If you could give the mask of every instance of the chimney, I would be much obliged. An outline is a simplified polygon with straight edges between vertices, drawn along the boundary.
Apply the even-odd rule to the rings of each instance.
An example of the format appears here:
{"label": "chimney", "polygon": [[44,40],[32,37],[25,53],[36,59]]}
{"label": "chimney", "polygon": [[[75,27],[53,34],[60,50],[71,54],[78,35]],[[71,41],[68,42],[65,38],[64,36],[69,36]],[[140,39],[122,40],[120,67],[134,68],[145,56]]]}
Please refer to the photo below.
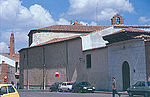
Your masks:
{"label": "chimney", "polygon": [[70,25],[72,25],[72,19],[70,22]]}
{"label": "chimney", "polygon": [[77,19],[75,22],[76,23],[78,23]]}
{"label": "chimney", "polygon": [[14,55],[15,54],[14,47],[14,33],[12,31],[10,39],[10,56]]}

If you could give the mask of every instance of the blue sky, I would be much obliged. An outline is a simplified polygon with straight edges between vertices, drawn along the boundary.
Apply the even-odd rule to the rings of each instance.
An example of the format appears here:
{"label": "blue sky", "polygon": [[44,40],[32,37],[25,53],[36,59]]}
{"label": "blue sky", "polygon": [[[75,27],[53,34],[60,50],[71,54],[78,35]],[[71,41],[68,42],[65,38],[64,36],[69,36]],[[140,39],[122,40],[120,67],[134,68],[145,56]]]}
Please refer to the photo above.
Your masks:
{"label": "blue sky", "polygon": [[63,24],[67,25],[72,19],[73,21],[78,20],[80,23],[85,24],[94,25],[107,26],[111,24],[110,20],[112,16],[118,13],[124,17],[126,26],[127,25],[146,25],[150,24],[150,0],[0,0],[0,9],[1,7],[0,14],[0,52],[8,52],[9,40],[10,33],[13,31],[15,34],[15,43],[16,52],[22,48],[28,46],[28,39],[27,35],[31,29],[39,28],[58,24]]}

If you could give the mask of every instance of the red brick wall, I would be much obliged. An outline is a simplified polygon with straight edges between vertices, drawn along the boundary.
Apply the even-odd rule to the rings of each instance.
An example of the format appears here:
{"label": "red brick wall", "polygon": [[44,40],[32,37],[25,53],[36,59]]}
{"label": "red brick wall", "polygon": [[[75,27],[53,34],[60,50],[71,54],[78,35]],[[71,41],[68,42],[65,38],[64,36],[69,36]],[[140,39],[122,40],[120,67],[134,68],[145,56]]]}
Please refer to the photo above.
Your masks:
{"label": "red brick wall", "polygon": [[4,81],[4,77],[7,76],[7,64],[5,64],[4,60],[1,65],[1,69],[0,67],[1,71],[0,76],[0,84],[6,83]]}
{"label": "red brick wall", "polygon": [[124,24],[124,19],[122,18],[123,17],[118,14],[116,14],[111,20],[112,25],[117,25],[116,21],[116,17],[118,17],[120,19],[120,23],[118,24]]}
{"label": "red brick wall", "polygon": [[11,56],[15,54],[14,47],[14,33],[12,31],[10,39],[10,54]]}

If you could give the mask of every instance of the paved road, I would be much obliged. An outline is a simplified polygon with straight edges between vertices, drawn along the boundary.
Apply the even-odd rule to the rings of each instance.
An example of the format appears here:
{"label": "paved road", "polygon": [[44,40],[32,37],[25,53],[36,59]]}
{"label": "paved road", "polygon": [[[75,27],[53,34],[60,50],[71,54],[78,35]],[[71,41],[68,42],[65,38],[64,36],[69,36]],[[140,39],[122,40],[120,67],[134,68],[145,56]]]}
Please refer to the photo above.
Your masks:
{"label": "paved road", "polygon": [[[53,92],[33,92],[29,91],[31,92],[19,92],[20,96],[21,97],[112,97],[112,95],[111,94],[97,93],[67,93]],[[127,95],[121,95],[121,97],[130,97]],[[134,96],[137,97],[143,97],[141,96]],[[120,97],[118,95],[115,97]]]}

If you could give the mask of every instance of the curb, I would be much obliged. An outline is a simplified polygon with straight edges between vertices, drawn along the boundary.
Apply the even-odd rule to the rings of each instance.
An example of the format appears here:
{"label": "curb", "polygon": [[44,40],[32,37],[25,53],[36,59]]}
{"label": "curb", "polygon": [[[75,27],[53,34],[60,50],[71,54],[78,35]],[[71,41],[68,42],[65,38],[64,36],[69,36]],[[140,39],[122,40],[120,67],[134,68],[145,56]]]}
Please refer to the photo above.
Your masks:
{"label": "curb", "polygon": [[[112,94],[112,92],[108,91],[95,91],[95,93],[99,93],[108,94]],[[128,93],[126,92],[118,92],[119,94],[124,95],[128,95]]]}
{"label": "curb", "polygon": [[[49,90],[30,90],[29,90],[20,89],[16,91],[20,92],[49,92]],[[108,94],[112,94],[112,92],[108,91],[96,91],[93,93],[97,93]],[[118,92],[119,94],[124,95],[128,95],[128,93],[126,92]]]}

